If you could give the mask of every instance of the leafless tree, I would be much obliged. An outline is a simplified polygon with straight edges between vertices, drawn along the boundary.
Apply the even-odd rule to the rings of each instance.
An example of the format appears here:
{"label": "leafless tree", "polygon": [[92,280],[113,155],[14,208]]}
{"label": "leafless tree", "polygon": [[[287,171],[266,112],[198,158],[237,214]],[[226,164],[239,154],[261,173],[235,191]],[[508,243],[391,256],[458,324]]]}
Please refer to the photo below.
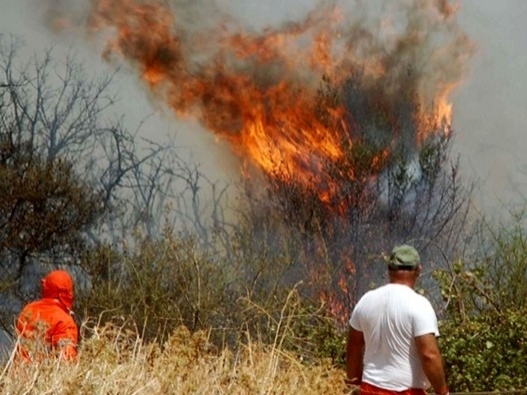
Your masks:
{"label": "leafless tree", "polygon": [[[202,195],[209,186],[212,191],[212,217],[221,218],[219,202],[226,187],[218,191],[215,183],[206,180],[198,168],[182,160],[174,139],[158,142],[139,137],[144,123],[131,133],[124,125],[124,119],[111,113],[116,97],[111,92],[111,84],[115,74],[92,78],[70,53],[62,62],[50,49],[23,62],[20,52],[22,45],[16,38],[0,36],[0,183],[3,191],[0,197],[0,292],[4,295],[17,291],[19,297],[26,298],[28,290],[34,291],[38,269],[44,263],[51,265],[76,265],[82,252],[104,241],[114,245],[138,230],[148,237],[160,236],[163,221],[185,221],[205,238],[208,231],[200,208]],[[166,212],[171,205],[177,209]],[[188,197],[191,207],[186,206]]]}

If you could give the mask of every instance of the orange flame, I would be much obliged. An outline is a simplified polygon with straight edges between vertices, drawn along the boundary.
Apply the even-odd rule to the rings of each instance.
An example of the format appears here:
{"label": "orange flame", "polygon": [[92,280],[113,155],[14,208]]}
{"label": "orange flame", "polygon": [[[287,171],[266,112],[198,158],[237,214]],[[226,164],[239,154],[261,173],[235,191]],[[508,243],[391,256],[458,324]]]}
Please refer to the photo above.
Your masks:
{"label": "orange flame", "polygon": [[[268,175],[286,180],[293,179],[308,187],[318,188],[321,201],[330,201],[338,189],[324,169],[328,164],[337,163],[352,145],[353,114],[349,115],[343,101],[336,101],[322,117],[318,112],[320,106],[318,90],[322,77],[326,76],[336,86],[342,86],[351,76],[360,74],[362,87],[383,95],[384,106],[394,113],[394,104],[402,94],[411,98],[416,145],[422,144],[431,133],[449,133],[453,110],[447,98],[460,78],[463,70],[461,59],[468,45],[464,36],[458,33],[453,18],[455,11],[446,0],[432,0],[416,3],[421,19],[411,17],[403,31],[387,33],[379,42],[359,22],[346,20],[343,8],[321,8],[312,12],[305,21],[274,30],[269,29],[260,34],[232,28],[233,22],[228,20],[198,34],[187,31],[178,20],[178,10],[158,0],[97,0],[94,6],[91,22],[91,29],[115,28],[115,37],[107,46],[105,56],[124,56],[140,68],[142,77],[153,91],[180,115],[197,117],[209,129],[229,143],[240,157],[254,164]],[[455,37],[443,47],[435,48],[428,30],[437,29],[443,25],[443,33],[452,33]],[[384,150],[372,158],[371,166],[374,171],[390,153]],[[380,25],[393,28],[393,24],[385,19]],[[406,71],[412,65],[412,74]]]}
{"label": "orange flame", "polygon": [[[322,205],[338,215],[346,215],[349,201],[341,196],[355,193],[340,185],[358,180],[367,184],[385,169],[393,150],[403,142],[407,151],[418,151],[430,137],[448,135],[452,119],[452,106],[448,98],[464,75],[466,61],[472,52],[471,44],[455,22],[456,8],[447,0],[413,0],[382,2],[386,13],[377,18],[364,10],[371,2],[364,2],[349,13],[344,7],[320,7],[311,12],[305,20],[275,29],[266,29],[260,34],[242,29],[230,18],[207,18],[207,27],[201,30],[186,25],[187,11],[182,5],[200,1],[170,3],[160,0],[94,0],[90,26],[93,31],[109,30],[114,38],[106,45],[105,58],[123,57],[137,67],[149,90],[179,115],[198,119],[205,127],[228,143],[244,162],[255,166],[272,180],[297,183],[318,198]],[[347,304],[337,294],[351,295],[357,285],[347,282],[356,275],[354,262],[345,259],[353,251],[343,251],[339,261],[344,263],[340,274],[327,271],[328,266],[314,265],[310,277],[318,284],[330,284],[329,288],[320,290],[320,296],[336,317],[347,317]],[[361,147],[361,140],[367,132],[388,135],[387,143],[373,151],[350,159],[350,152]],[[358,196],[358,207],[364,207],[369,196]],[[314,256],[324,256],[320,251],[314,251]],[[366,123],[361,117],[372,117]]]}

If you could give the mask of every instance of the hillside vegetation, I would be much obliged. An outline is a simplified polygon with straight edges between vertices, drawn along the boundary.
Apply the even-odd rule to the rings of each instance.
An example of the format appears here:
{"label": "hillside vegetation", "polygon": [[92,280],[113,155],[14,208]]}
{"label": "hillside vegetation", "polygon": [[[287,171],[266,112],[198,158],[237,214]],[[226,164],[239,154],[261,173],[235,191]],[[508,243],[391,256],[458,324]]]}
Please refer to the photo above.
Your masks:
{"label": "hillside vegetation", "polygon": [[[225,296],[231,273],[206,268],[205,257],[196,255],[192,261],[184,252],[184,247],[194,252],[192,244],[170,239],[161,244],[143,241],[140,255],[127,256],[123,278],[133,278],[133,282],[99,282],[99,286],[79,294],[78,303],[81,314],[85,318],[81,325],[82,337],[78,364],[61,363],[53,359],[29,365],[6,364],[0,378],[0,392],[7,394],[30,393],[76,394],[223,393],[235,394],[258,393],[279,394],[300,393],[321,394],[346,392],[344,363],[345,335],[322,307],[300,297],[301,283],[284,293],[269,295],[248,295],[235,300]],[[502,228],[494,249],[469,261],[460,260],[447,268],[433,271],[444,297],[435,303],[440,318],[441,346],[445,359],[451,392],[506,390],[521,389],[527,387],[527,300],[516,295],[524,291],[524,280],[519,273],[525,269],[527,242],[520,227]],[[176,262],[175,251],[185,258]],[[162,255],[163,259],[155,260],[153,253]]]}
{"label": "hillside vegetation", "polygon": [[[356,134],[343,152],[342,161],[322,169],[341,188],[335,200],[328,201],[310,187],[269,174],[245,178],[239,185],[223,186],[207,178],[198,167],[183,161],[172,140],[165,145],[140,139],[107,113],[115,100],[108,92],[112,77],[91,82],[83,68],[70,59],[54,63],[50,51],[23,64],[17,57],[18,44],[0,38],[0,302],[0,324],[9,332],[22,305],[38,296],[40,275],[53,268],[67,268],[76,278],[75,312],[82,332],[78,363],[64,364],[52,359],[29,365],[7,363],[0,372],[1,394],[173,394],[205,393],[324,394],[347,391],[343,384],[347,320],[356,301],[365,291],[386,282],[386,264],[383,257],[396,243],[413,243],[421,254],[424,269],[418,289],[432,300],[440,320],[441,341],[451,392],[527,389],[527,238],[523,213],[514,216],[509,224],[495,225],[470,210],[472,186],[461,178],[458,161],[450,159],[451,133],[430,132],[422,143],[408,145],[398,140],[412,112],[387,113],[373,95],[364,103],[363,86],[353,79],[338,87],[323,79],[316,103],[321,123],[336,104],[350,115],[362,111]],[[416,104],[411,94],[398,105]],[[224,199],[232,190],[237,199]]]}

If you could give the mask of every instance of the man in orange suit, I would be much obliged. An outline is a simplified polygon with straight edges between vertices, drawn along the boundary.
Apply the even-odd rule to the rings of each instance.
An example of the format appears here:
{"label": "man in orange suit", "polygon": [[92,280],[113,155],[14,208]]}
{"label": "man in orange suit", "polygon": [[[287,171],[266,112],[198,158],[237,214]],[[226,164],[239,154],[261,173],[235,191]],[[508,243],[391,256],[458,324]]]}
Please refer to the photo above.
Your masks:
{"label": "man in orange suit", "polygon": [[61,270],[54,270],[41,280],[41,287],[42,299],[27,304],[20,314],[16,323],[17,334],[20,340],[18,348],[19,355],[26,361],[39,360],[48,355],[56,355],[67,360],[75,360],[77,356],[78,328],[72,316],[73,296],[73,282],[68,272]]}

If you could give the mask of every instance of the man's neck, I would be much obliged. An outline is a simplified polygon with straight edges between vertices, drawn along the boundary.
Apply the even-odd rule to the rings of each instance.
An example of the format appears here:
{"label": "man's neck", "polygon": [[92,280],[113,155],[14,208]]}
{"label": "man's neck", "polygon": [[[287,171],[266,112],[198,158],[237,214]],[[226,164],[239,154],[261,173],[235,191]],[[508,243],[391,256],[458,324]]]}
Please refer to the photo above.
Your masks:
{"label": "man's neck", "polygon": [[414,289],[415,285],[415,280],[412,276],[412,278],[409,278],[409,276],[400,275],[402,276],[390,276],[390,282],[391,284],[395,284],[404,285]]}

